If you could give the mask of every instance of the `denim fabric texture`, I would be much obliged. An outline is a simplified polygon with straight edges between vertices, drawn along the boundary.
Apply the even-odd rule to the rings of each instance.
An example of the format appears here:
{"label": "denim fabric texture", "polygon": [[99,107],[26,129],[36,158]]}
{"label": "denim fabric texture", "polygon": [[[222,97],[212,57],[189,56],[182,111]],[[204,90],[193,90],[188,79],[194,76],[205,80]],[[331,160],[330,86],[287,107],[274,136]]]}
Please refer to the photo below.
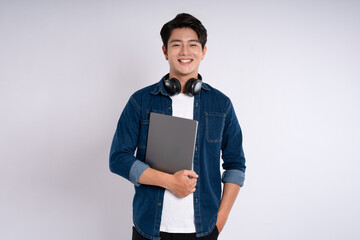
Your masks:
{"label": "denim fabric texture", "polygon": [[[242,133],[231,100],[218,90],[203,82],[201,92],[194,97],[194,111],[193,118],[199,122],[193,165],[193,169],[199,176],[197,183],[196,190],[193,194],[196,233],[196,237],[202,237],[210,234],[216,225],[217,215],[221,197],[221,182],[230,182],[243,186],[245,175],[245,159],[242,144]],[[139,90],[131,96],[120,117],[110,151],[110,170],[134,183],[135,191],[133,202],[133,223],[137,231],[146,238],[156,240],[160,239],[160,228],[164,191],[161,187],[139,184],[138,180],[143,172],[149,167],[145,162],[149,117],[151,112],[172,115],[172,101],[165,89],[163,83],[164,77],[157,83]],[[225,171],[221,177],[220,168],[220,156],[223,161],[222,166]]]}

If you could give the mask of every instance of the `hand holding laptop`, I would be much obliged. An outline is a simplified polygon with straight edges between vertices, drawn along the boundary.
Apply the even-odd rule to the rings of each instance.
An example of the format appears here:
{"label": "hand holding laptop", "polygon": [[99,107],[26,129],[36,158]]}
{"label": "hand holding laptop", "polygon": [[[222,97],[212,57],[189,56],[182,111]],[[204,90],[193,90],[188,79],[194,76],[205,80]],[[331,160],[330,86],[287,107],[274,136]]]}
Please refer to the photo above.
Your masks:
{"label": "hand holding laptop", "polygon": [[173,174],[174,178],[173,177],[174,181],[171,185],[173,186],[168,189],[177,196],[181,198],[185,197],[190,194],[196,191],[196,187],[198,175],[193,171],[191,170],[181,170]]}
{"label": "hand holding laptop", "polygon": [[162,187],[170,191],[180,198],[185,197],[194,192],[197,182],[198,175],[194,171],[190,170],[181,170],[173,174],[166,173],[152,168],[147,168],[140,177],[138,181],[141,184],[152,185]]}

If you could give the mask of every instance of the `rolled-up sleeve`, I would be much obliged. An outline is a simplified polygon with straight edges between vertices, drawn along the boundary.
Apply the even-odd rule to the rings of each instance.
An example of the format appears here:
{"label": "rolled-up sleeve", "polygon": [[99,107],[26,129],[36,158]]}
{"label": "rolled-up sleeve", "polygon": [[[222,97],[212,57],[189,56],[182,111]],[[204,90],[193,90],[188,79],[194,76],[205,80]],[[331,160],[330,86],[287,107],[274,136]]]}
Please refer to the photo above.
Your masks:
{"label": "rolled-up sleeve", "polygon": [[140,123],[140,107],[133,95],[129,100],[124,109],[119,119],[112,143],[110,152],[109,165],[111,172],[112,172],[121,176],[132,182],[137,186],[139,186],[138,180],[145,169],[149,167],[147,164],[142,161],[137,159],[134,155],[138,142]]}
{"label": "rolled-up sleeve", "polygon": [[136,160],[133,164],[130,169],[129,175],[129,179],[133,184],[134,182],[135,186],[140,186],[140,183],[139,185],[138,181],[143,172],[148,168],[149,168],[149,165],[148,165],[143,162],[139,160]]}
{"label": "rolled-up sleeve", "polygon": [[222,182],[224,183],[228,182],[236,184],[243,187],[245,178],[245,174],[243,171],[234,169],[230,169],[225,171],[224,170],[222,177]]}
{"label": "rolled-up sleeve", "polygon": [[233,106],[231,102],[229,102],[226,115],[223,135],[222,148],[223,169],[225,170],[222,176],[222,183],[230,182],[243,186],[245,178],[245,168],[246,170],[245,162],[245,158],[242,143],[243,143],[242,132],[234,110]]}

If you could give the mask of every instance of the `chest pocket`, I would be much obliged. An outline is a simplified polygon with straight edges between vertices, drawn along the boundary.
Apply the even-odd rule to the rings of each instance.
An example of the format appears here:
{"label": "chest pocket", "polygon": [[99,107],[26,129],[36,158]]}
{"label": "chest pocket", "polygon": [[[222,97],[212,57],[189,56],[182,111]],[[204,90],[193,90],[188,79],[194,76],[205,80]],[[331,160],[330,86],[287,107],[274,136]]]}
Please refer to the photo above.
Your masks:
{"label": "chest pocket", "polygon": [[145,149],[147,144],[147,140],[149,125],[150,120],[149,120],[151,111],[152,112],[162,114],[164,114],[164,111],[157,110],[153,110],[146,110],[144,118],[140,120],[140,132],[139,139],[138,148],[143,149]]}
{"label": "chest pocket", "polygon": [[140,123],[140,134],[139,139],[138,148],[145,149],[146,147],[147,141],[147,137],[149,126],[149,120],[141,120]]}
{"label": "chest pocket", "polygon": [[225,123],[225,119],[226,115],[223,113],[215,113],[205,112],[206,124],[206,140],[211,143],[221,142],[222,140],[223,132]]}

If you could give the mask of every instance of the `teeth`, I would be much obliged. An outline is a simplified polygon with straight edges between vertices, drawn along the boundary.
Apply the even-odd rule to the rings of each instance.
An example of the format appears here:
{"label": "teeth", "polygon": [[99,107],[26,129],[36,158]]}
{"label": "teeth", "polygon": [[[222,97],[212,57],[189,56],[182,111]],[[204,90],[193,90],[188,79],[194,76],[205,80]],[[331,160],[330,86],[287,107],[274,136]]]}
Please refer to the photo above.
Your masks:
{"label": "teeth", "polygon": [[191,60],[179,60],[180,62],[187,63],[193,61]]}

